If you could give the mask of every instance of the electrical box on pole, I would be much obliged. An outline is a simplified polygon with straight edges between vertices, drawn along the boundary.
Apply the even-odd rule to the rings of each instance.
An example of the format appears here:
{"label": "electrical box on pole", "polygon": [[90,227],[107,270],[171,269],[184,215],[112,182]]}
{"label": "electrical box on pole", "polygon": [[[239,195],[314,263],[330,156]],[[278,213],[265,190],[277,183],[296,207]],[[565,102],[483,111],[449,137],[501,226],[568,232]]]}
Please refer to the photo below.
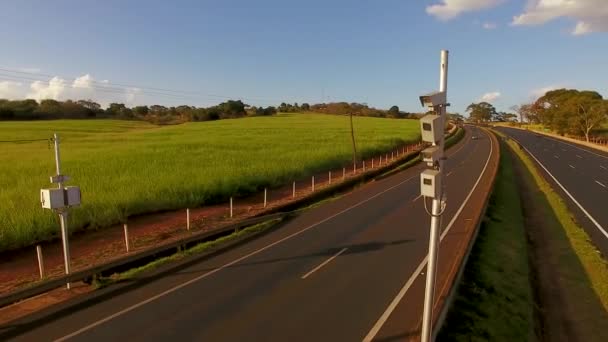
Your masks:
{"label": "electrical box on pole", "polygon": [[439,199],[441,195],[440,191],[442,184],[442,177],[441,171],[437,170],[426,170],[421,173],[421,195],[427,198],[435,199]]}
{"label": "electrical box on pole", "polygon": [[442,120],[440,116],[432,114],[428,114],[420,119],[421,132],[421,136],[423,141],[435,144],[440,140],[442,135],[444,131],[442,127]]}
{"label": "electrical box on pole", "polygon": [[[57,184],[57,188],[45,189],[40,189],[40,199],[42,208],[54,210],[59,216],[61,228],[61,234],[64,256],[64,260],[65,274],[70,274],[70,254],[68,236],[68,208],[80,205],[81,201],[81,197],[80,188],[76,186],[64,186],[63,182],[69,181],[69,177],[61,174],[61,165],[59,143],[59,137],[55,133],[53,138],[55,151],[56,175],[50,177],[51,183]],[[68,281],[67,288],[70,289],[70,284]]]}

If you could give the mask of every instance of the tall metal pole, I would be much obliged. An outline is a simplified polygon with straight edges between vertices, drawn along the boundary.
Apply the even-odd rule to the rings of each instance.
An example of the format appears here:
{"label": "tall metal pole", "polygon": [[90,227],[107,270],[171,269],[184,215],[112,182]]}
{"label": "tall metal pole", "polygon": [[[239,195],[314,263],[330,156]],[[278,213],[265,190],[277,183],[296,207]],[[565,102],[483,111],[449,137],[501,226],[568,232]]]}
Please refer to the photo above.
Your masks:
{"label": "tall metal pole", "polygon": [[[432,210],[427,270],[422,328],[421,341],[426,342],[433,340],[433,332],[432,328],[433,320],[433,310],[437,261],[438,257],[439,233],[441,221],[440,216],[442,209],[443,189],[440,189],[438,198],[434,198],[432,202]],[[444,133],[446,110],[446,106],[438,106],[434,109],[441,118],[441,128],[442,132],[439,144],[439,171],[443,171],[444,157]],[[448,50],[441,50],[440,78],[440,87],[439,91],[444,91],[447,93]]]}
{"label": "tall metal pole", "polygon": [[[61,233],[63,249],[64,257],[65,274],[67,275],[70,274],[70,257],[68,236],[67,225],[67,217],[68,215],[66,207],[58,210],[61,228]],[[54,148],[55,152],[56,172],[57,176],[61,177],[61,169],[60,171],[61,164],[60,160],[59,139],[58,135],[55,132],[54,137]],[[59,189],[64,189],[63,180],[59,179],[58,186]],[[68,290],[71,288],[71,284],[68,282],[66,285]]]}

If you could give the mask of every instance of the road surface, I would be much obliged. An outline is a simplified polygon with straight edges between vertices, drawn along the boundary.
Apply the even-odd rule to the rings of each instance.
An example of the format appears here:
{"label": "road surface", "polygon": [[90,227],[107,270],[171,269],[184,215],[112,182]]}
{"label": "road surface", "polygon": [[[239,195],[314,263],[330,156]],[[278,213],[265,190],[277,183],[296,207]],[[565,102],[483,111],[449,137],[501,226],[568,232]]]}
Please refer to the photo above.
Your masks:
{"label": "road surface", "polygon": [[608,153],[529,131],[512,128],[501,127],[496,129],[506,134],[528,150],[554,188],[563,198],[578,221],[590,236],[593,242],[605,257],[608,253]]}
{"label": "road surface", "polygon": [[[423,303],[425,271],[430,219],[424,210],[423,199],[419,197],[419,174],[424,166],[418,165],[393,176],[367,184],[340,198],[307,211],[270,233],[218,255],[198,261],[160,278],[140,281],[129,291],[102,290],[103,297],[75,305],[67,303],[51,312],[43,312],[0,328],[0,340],[149,341],[177,339],[187,341],[351,341],[373,340],[384,341],[418,336]],[[463,256],[485,197],[497,153],[495,142],[488,134],[473,127],[468,128],[464,139],[449,151],[446,163],[448,205],[443,218],[436,305],[441,306],[451,285],[450,280],[458,268],[454,261]],[[479,139],[471,139],[472,131]]]}

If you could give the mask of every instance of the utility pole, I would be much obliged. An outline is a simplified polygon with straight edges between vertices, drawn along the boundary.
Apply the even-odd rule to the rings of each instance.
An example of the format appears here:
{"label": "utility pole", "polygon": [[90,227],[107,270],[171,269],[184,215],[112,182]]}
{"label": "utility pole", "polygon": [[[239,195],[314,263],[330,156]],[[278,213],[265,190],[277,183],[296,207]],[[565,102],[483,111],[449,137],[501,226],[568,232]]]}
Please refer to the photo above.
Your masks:
{"label": "utility pole", "polygon": [[356,167],[356,161],[357,155],[355,138],[354,133],[353,119],[353,115],[351,111],[350,116],[350,123],[351,137],[353,149],[353,163],[355,169]]}
{"label": "utility pole", "polygon": [[[64,257],[65,274],[70,275],[70,256],[68,236],[68,208],[72,206],[76,206],[80,205],[80,198],[81,196],[79,187],[75,186],[64,186],[64,183],[69,180],[69,177],[61,174],[61,164],[59,144],[60,144],[58,134],[53,135],[56,171],[56,175],[50,177],[51,183],[55,183],[59,186],[54,189],[41,189],[40,196],[41,203],[43,208],[50,209],[56,212],[59,216],[61,228],[61,234]],[[66,289],[70,289],[70,284],[68,281]]]}
{"label": "utility pole", "polygon": [[[59,215],[61,228],[61,233],[64,256],[64,260],[65,274],[68,275],[70,274],[70,256],[68,236],[67,225],[67,218],[68,214],[66,208],[61,208],[57,210]],[[60,169],[61,165],[60,158],[59,141],[59,137],[55,132],[54,137],[55,160],[56,164],[56,174],[58,177],[58,188],[63,189],[64,187]],[[66,285],[69,290],[71,285],[69,282]]]}
{"label": "utility pole", "polygon": [[445,199],[443,191],[444,144],[444,135],[447,101],[448,50],[441,50],[440,83],[439,92],[434,93],[421,97],[421,102],[425,105],[433,107],[435,115],[429,115],[421,120],[423,134],[432,132],[433,138],[423,140],[432,142],[432,146],[423,151],[423,160],[434,169],[424,171],[421,175],[421,191],[424,198],[426,210],[426,197],[432,197],[432,202],[428,260],[422,325],[421,342],[429,342],[434,340],[432,325],[433,321],[433,311],[438,254],[441,219],[445,206]]}

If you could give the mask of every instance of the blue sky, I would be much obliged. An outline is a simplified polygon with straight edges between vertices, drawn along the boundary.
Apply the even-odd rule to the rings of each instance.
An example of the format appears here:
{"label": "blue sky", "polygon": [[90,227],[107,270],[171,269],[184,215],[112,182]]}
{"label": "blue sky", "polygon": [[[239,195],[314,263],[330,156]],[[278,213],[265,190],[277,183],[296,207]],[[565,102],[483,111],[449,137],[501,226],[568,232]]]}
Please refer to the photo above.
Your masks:
{"label": "blue sky", "polygon": [[[356,101],[382,108],[398,105],[402,110],[421,111],[418,95],[438,88],[439,50],[450,49],[448,96],[453,111],[462,112],[470,102],[479,101],[484,94],[501,110],[529,100],[542,89],[569,87],[593,89],[608,97],[608,9],[605,0],[567,0],[579,4],[570,8],[565,0],[366,0],[318,0],[296,1],[285,0],[145,1],[21,1],[1,4],[0,37],[0,97],[58,98],[89,97],[102,103],[123,102],[130,104],[209,105],[223,101],[223,96],[237,98],[254,105],[274,105],[284,102]],[[167,92],[152,91],[144,86],[189,92],[166,96]],[[102,91],[105,82],[112,91]],[[74,88],[75,77],[81,86]],[[49,84],[51,76],[58,77]]]}

